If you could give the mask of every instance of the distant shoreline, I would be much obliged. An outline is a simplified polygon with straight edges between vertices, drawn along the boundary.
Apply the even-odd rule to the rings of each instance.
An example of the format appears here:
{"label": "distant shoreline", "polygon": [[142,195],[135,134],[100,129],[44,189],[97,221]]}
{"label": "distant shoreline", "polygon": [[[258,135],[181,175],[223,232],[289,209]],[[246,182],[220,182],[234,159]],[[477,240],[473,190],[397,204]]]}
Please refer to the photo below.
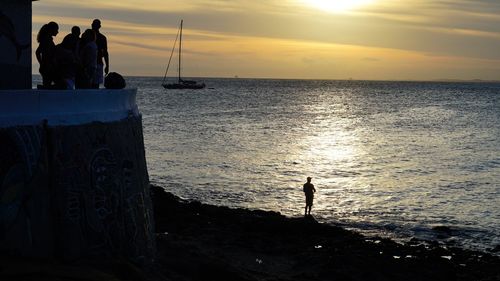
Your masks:
{"label": "distant shoreline", "polygon": [[[192,76],[187,76],[186,79],[216,79],[239,80],[266,80],[289,81],[329,81],[336,82],[334,81],[345,82],[398,82],[405,83],[403,82],[414,83],[500,83],[500,80],[471,79],[456,79],[448,78],[428,80],[391,80],[353,79],[346,78],[340,79],[329,79],[301,78],[277,78],[255,77],[241,77],[243,76],[233,77],[230,76],[224,77]],[[148,76],[146,75],[126,75],[125,73],[125,78],[129,77],[132,78],[156,78],[161,79],[164,77],[157,75]],[[41,80],[41,76],[37,73],[32,73],[32,77],[39,77]],[[169,76],[168,79],[175,79],[178,77]]]}
{"label": "distant shoreline", "polygon": [[[494,80],[472,79],[445,79],[423,80],[386,80],[356,79],[329,79],[301,78],[268,78],[262,77],[258,78],[252,77],[203,77],[193,76],[191,77],[185,77],[191,79],[216,79],[239,80],[267,80],[290,81],[322,81],[359,82],[405,82],[428,83],[491,83],[500,83],[500,80]],[[158,76],[141,76],[131,75],[126,77],[145,78],[163,78]],[[169,77],[168,78],[174,79],[177,77]]]}

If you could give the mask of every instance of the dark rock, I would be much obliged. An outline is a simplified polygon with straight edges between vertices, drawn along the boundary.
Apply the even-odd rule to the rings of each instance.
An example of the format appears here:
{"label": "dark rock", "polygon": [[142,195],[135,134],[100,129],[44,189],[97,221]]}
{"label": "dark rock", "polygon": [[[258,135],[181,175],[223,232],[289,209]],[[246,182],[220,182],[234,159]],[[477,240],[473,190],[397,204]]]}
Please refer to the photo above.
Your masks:
{"label": "dark rock", "polygon": [[[168,235],[162,235],[158,242],[160,273],[173,280],[304,280],[312,281],[321,280],[410,280],[497,280],[500,275],[500,258],[480,253],[482,258],[478,258],[478,253],[455,248],[444,249],[437,242],[412,240],[411,245],[401,245],[388,239],[376,238],[377,243],[358,234],[341,228],[317,222],[313,217],[304,217],[286,218],[279,213],[212,206],[200,203],[180,201],[174,195],[166,195],[161,187],[152,187],[157,229],[167,229]],[[451,229],[438,227],[435,231],[450,233]]]}
{"label": "dark rock", "polygon": [[500,245],[497,245],[496,247],[492,249],[492,252],[497,253],[499,253],[500,251]]}
{"label": "dark rock", "polygon": [[452,235],[452,229],[450,227],[446,226],[436,226],[432,228],[433,231],[449,235]]}

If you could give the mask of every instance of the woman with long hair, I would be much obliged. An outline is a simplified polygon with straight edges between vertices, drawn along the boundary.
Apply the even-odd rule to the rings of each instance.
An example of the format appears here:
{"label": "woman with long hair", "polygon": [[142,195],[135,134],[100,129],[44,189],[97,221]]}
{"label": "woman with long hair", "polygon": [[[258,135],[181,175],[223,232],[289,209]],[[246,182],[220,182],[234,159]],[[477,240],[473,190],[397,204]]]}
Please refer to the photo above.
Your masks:
{"label": "woman with long hair", "polygon": [[57,23],[53,22],[49,22],[49,23],[42,26],[38,33],[37,38],[39,45],[35,53],[38,61],[40,65],[39,71],[42,77],[43,83],[43,88],[50,88],[55,80],[54,69],[55,44],[52,37],[58,34],[59,27]]}

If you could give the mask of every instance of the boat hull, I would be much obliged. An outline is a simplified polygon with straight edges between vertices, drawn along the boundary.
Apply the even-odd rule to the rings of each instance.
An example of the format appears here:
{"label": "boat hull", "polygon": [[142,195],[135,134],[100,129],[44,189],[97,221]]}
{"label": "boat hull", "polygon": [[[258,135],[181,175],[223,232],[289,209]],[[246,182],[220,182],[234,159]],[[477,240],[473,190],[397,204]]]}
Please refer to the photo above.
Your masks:
{"label": "boat hull", "polygon": [[172,84],[163,84],[162,86],[166,89],[202,89],[206,87],[205,83],[197,84],[199,83],[194,84],[190,83],[189,84],[181,83],[174,83]]}

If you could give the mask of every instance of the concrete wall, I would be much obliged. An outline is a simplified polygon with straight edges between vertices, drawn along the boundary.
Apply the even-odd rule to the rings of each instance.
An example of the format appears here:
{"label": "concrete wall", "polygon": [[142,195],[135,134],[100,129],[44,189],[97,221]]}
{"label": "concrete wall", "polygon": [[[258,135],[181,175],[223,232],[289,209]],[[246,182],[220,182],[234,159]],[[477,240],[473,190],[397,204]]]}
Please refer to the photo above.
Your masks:
{"label": "concrete wall", "polygon": [[2,0],[0,3],[0,89],[31,89],[31,55],[32,51],[31,44],[32,18],[32,0]]}
{"label": "concrete wall", "polygon": [[142,136],[142,126],[140,117],[130,117],[124,120],[108,123],[93,123],[82,125],[49,127],[45,124],[30,126],[22,126],[0,129],[1,160],[0,171],[0,251],[15,255],[41,257],[54,257],[70,260],[87,257],[104,258],[119,255],[138,261],[151,260],[154,254],[153,218]]}
{"label": "concrete wall", "polygon": [[153,259],[155,246],[152,210],[142,131],[142,121],[135,102],[136,90],[32,91],[0,92],[0,252],[20,256],[59,258],[65,260],[73,260],[81,258],[105,258],[115,256],[124,256],[134,261],[145,262]]}

